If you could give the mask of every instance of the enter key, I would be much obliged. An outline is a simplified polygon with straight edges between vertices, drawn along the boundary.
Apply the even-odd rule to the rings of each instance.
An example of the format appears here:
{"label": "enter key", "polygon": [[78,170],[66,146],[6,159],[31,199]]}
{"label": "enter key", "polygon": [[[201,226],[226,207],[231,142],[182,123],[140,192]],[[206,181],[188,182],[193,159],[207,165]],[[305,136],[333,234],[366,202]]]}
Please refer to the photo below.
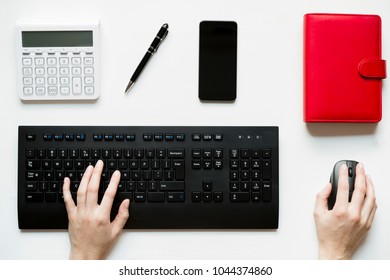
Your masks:
{"label": "enter key", "polygon": [[176,180],[184,180],[185,178],[185,164],[184,160],[175,160],[173,161],[173,165],[175,172],[175,176]]}

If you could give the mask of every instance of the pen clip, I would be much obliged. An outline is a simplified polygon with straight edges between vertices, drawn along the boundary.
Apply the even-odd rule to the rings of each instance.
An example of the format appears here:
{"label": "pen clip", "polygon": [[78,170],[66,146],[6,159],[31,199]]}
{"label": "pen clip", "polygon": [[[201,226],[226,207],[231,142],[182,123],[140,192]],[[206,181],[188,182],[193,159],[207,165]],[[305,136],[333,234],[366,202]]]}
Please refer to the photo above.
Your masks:
{"label": "pen clip", "polygon": [[168,24],[164,24],[160,30],[152,43],[151,47],[153,50],[152,54],[153,53],[155,53],[158,49],[161,43],[163,42],[166,37],[168,33]]}

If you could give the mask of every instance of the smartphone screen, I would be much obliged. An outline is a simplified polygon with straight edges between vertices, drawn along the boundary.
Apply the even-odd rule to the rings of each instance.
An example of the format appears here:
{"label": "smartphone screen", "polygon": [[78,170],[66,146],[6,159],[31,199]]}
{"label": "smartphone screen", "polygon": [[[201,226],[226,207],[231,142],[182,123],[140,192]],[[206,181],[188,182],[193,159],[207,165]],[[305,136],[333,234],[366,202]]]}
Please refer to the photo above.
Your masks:
{"label": "smartphone screen", "polygon": [[227,101],[236,99],[236,79],[237,57],[237,23],[230,21],[202,21],[200,25],[199,66],[199,99],[204,100],[220,100]]}

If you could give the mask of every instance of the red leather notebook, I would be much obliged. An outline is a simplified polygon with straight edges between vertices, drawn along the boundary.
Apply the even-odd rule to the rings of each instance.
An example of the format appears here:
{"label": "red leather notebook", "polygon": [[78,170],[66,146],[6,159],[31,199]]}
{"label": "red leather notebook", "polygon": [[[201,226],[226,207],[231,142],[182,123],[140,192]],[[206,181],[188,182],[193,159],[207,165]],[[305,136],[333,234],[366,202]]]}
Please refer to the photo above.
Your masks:
{"label": "red leather notebook", "polygon": [[382,81],[386,76],[386,63],[381,56],[381,18],[376,15],[321,14],[305,14],[304,19],[304,121],[309,122],[380,122],[382,114]]}

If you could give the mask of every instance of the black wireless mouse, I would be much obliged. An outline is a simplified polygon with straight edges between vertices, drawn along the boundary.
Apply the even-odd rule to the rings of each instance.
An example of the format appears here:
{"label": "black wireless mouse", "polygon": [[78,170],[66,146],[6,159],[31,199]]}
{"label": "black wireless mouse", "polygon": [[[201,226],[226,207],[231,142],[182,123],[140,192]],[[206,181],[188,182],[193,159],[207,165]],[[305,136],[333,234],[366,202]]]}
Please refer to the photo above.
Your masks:
{"label": "black wireless mouse", "polygon": [[336,200],[338,184],[340,167],[343,165],[341,164],[346,164],[348,168],[349,193],[349,202],[351,201],[353,190],[354,192],[354,187],[356,171],[356,166],[359,162],[352,160],[342,160],[338,162],[337,162],[334,167],[332,173],[330,177],[330,182],[332,185],[332,190],[330,196],[328,200],[328,208],[329,210],[333,209]]}

